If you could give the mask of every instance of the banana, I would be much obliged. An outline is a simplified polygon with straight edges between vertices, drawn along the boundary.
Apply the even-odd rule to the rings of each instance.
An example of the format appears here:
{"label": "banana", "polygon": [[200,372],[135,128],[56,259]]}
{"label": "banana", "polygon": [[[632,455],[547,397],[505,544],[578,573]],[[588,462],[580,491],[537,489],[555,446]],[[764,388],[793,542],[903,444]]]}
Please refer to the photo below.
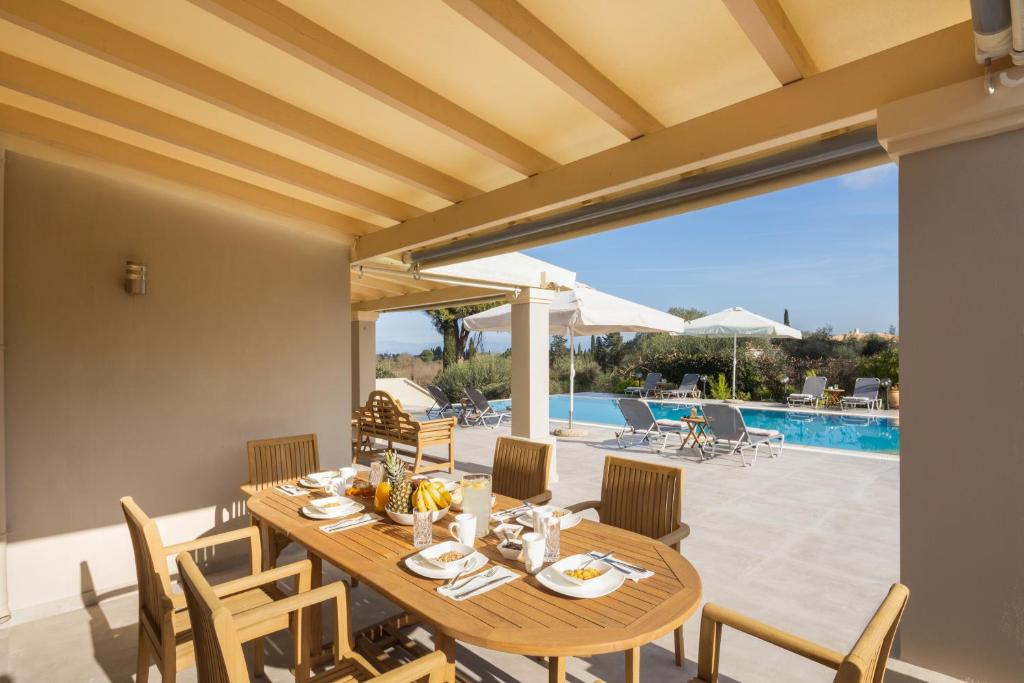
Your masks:
{"label": "banana", "polygon": [[413,496],[413,500],[414,508],[419,511],[424,511],[428,509],[424,500],[425,497],[422,483],[416,490]]}
{"label": "banana", "polygon": [[436,486],[432,483],[428,484],[427,493],[437,507],[439,509],[444,507],[443,499]]}
{"label": "banana", "polygon": [[424,494],[424,500],[429,510],[434,511],[439,509],[430,494],[429,488]]}

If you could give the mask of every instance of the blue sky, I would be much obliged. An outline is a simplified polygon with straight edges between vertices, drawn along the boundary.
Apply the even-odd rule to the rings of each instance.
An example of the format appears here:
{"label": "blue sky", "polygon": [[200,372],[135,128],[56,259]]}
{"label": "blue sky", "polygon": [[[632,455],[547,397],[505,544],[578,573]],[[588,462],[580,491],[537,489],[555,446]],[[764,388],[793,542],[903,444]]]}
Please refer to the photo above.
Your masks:
{"label": "blue sky", "polygon": [[[698,211],[525,251],[530,255],[577,272],[578,280],[601,290],[663,310],[672,306],[695,307],[711,312],[737,305],[780,321],[788,307],[792,326],[809,331],[830,323],[838,333],[854,329],[882,331],[898,323],[897,206],[897,175],[895,165],[887,165]],[[415,352],[441,343],[424,312],[382,314],[378,325],[377,352]],[[487,334],[484,347],[492,351],[508,348],[508,335]]]}

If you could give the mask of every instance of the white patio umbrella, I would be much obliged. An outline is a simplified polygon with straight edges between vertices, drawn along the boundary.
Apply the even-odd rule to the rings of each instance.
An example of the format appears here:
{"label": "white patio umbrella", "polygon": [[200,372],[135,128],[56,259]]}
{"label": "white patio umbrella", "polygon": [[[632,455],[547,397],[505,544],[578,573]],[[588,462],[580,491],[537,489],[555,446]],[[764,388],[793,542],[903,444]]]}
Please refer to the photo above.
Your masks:
{"label": "white patio umbrella", "polygon": [[[578,282],[574,289],[557,293],[550,305],[549,322],[551,335],[560,334],[567,335],[569,340],[570,356],[569,428],[573,429],[574,399],[575,351],[574,336],[604,334],[611,332],[667,332],[681,334],[688,325],[682,318],[599,291]],[[507,331],[511,329],[511,304],[506,304],[462,319],[468,329],[476,331]]]}
{"label": "white patio umbrella", "polygon": [[737,337],[777,338],[782,337],[801,339],[802,335],[800,331],[788,326],[751,312],[741,307],[734,307],[690,321],[682,334],[696,336],[721,337],[733,337],[732,399],[736,399]]}

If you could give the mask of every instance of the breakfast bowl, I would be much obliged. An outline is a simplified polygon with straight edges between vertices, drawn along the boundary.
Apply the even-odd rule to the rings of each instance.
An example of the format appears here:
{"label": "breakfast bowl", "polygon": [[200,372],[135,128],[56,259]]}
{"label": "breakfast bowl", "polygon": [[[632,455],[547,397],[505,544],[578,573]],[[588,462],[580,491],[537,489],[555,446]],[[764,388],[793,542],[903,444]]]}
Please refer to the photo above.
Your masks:
{"label": "breakfast bowl", "polygon": [[310,488],[325,488],[332,480],[339,475],[338,471],[334,470],[324,471],[309,473],[299,480],[300,485]]}
{"label": "breakfast bowl", "polygon": [[446,541],[434,545],[420,552],[420,556],[428,562],[443,569],[448,569],[456,565],[460,565],[476,552],[473,547],[453,541]]}
{"label": "breakfast bowl", "polygon": [[581,586],[586,585],[602,577],[613,569],[611,565],[600,560],[591,560],[587,559],[563,566],[559,566],[560,576],[570,583]]}
{"label": "breakfast bowl", "polygon": [[317,512],[327,515],[336,514],[343,510],[351,508],[353,511],[357,508],[363,507],[355,501],[343,496],[329,496],[327,497],[315,498],[310,500],[310,506]]}

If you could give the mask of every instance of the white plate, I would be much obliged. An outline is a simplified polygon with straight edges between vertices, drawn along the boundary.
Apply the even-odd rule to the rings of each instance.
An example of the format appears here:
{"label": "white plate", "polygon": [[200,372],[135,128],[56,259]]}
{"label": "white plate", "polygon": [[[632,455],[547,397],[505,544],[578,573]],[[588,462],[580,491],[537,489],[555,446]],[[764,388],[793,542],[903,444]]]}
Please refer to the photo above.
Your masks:
{"label": "white plate", "polygon": [[[417,553],[406,558],[405,565],[413,572],[427,578],[438,579],[447,579],[456,576],[462,569],[463,565],[457,564],[453,567],[442,569]],[[468,558],[465,572],[472,572],[486,565],[488,561],[486,557],[477,551]]]}
{"label": "white plate", "polygon": [[[560,517],[560,530],[567,530],[572,528],[579,524],[582,518],[581,513],[571,513]],[[517,523],[531,529],[533,528],[533,511],[521,514],[514,519]]]}
{"label": "white plate", "polygon": [[610,594],[619,588],[625,580],[625,575],[618,571],[610,571],[600,577],[588,581],[583,586],[572,582],[562,574],[562,570],[576,567],[589,559],[588,555],[581,554],[565,558],[547,567],[536,575],[536,579],[544,586],[553,591],[570,597],[588,599],[597,598]]}
{"label": "white plate", "polygon": [[302,508],[302,514],[311,519],[322,520],[338,519],[358,512],[362,512],[364,508],[361,504],[356,503],[352,505],[340,507],[331,511],[330,513],[322,512],[311,506],[306,506]]}

